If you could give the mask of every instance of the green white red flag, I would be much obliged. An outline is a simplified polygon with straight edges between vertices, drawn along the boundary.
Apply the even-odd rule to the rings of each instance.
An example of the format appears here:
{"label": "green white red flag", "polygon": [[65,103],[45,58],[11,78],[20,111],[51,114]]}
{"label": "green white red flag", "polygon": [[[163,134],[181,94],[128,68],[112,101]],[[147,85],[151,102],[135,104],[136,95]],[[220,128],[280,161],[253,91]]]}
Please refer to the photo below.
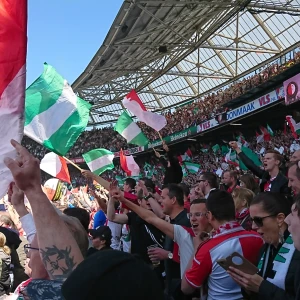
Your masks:
{"label": "green white red flag", "polygon": [[13,179],[10,171],[6,167],[3,162],[4,157],[16,158],[16,152],[10,143],[11,138],[20,142],[23,136],[24,124],[23,124],[25,92],[26,72],[27,33],[27,0],[0,0],[0,53],[1,57],[0,64],[0,113],[1,135],[0,158],[0,198],[2,198],[6,192],[10,183]]}
{"label": "green white red flag", "polygon": [[124,99],[122,102],[124,106],[125,107],[142,122],[143,122],[157,131],[159,131],[164,127],[165,127],[167,123],[166,118],[162,115],[158,114],[148,111],[135,91],[136,90],[132,90]]}

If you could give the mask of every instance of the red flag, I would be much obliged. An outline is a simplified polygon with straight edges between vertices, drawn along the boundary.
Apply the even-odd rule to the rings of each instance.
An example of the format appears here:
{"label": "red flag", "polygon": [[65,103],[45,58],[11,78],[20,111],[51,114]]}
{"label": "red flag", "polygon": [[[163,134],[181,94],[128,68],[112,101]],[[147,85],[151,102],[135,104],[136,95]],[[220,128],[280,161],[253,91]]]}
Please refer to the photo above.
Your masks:
{"label": "red flag", "polygon": [[122,102],[124,106],[125,107],[142,122],[143,122],[157,131],[161,130],[162,128],[166,126],[167,122],[165,116],[148,111],[142,102],[135,90],[132,90],[124,99]]}
{"label": "red flag", "polygon": [[264,137],[264,141],[269,142],[271,140],[271,136],[269,132],[265,127],[261,126],[260,125],[260,129]]}
{"label": "red flag", "polygon": [[[2,163],[4,157],[8,156],[15,158],[17,153],[9,143],[12,138],[20,142],[23,134],[24,128],[23,118],[24,110],[26,71],[27,32],[27,0],[0,0],[0,53],[1,57],[0,66],[0,114],[1,134],[0,159]],[[13,179],[9,170],[2,164],[0,171],[0,199],[5,194],[10,183]]]}
{"label": "red flag", "polygon": [[130,171],[129,170],[127,166],[126,160],[126,156],[124,154],[122,149],[121,148],[120,155],[120,163],[121,167],[125,173],[129,176]]}
{"label": "red flag", "polygon": [[65,159],[59,156],[52,152],[50,152],[45,155],[45,157],[41,160],[40,167],[42,171],[46,172],[52,176],[57,178],[63,181],[70,183],[70,177],[67,165]]}

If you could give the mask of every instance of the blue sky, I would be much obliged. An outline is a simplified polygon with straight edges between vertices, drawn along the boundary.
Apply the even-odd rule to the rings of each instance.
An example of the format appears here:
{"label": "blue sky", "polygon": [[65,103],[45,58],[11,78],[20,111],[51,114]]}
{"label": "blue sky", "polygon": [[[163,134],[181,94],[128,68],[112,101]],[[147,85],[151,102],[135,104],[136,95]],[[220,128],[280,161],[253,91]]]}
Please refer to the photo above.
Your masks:
{"label": "blue sky", "polygon": [[27,86],[33,82],[43,71],[43,63],[46,62],[56,68],[59,73],[71,83],[81,74],[98,49],[101,45],[109,30],[123,2],[122,0],[109,0],[111,1],[97,0],[29,0],[28,17],[28,42],[27,65]]}

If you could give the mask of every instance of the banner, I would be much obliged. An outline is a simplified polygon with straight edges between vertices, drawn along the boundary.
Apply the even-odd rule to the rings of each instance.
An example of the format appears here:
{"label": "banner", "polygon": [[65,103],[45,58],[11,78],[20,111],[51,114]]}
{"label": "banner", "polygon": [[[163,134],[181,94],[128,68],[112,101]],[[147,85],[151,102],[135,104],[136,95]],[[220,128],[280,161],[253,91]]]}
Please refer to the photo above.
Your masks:
{"label": "banner", "polygon": [[[171,142],[189,137],[195,135],[197,132],[197,127],[195,126],[189,128],[171,135],[164,138],[163,139],[167,144],[171,143]],[[162,141],[161,140],[158,140],[154,141],[145,146],[145,150],[153,148],[162,145]]]}
{"label": "banner", "polygon": [[[146,149],[145,148],[144,146],[138,146],[140,147],[136,147],[125,150],[123,150],[123,154],[126,155],[130,155],[135,154],[141,152],[142,152]],[[120,157],[120,152],[116,152],[114,153],[115,157]]]}
{"label": "banner", "polygon": [[285,104],[288,105],[292,104],[300,100],[300,73],[285,81],[284,82],[285,101]]}
{"label": "banner", "polygon": [[276,102],[284,98],[284,91],[283,87],[281,87],[253,101],[227,112],[227,121],[231,121],[232,120],[240,117],[257,110],[272,103]]}

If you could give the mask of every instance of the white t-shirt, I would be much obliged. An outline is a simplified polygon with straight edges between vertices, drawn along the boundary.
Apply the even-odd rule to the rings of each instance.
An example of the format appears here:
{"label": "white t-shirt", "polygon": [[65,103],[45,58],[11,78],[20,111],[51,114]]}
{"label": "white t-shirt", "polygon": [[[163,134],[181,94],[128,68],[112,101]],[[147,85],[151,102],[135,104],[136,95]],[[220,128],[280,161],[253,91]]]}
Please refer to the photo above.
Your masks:
{"label": "white t-shirt", "polygon": [[181,278],[182,278],[189,262],[194,253],[193,238],[191,234],[183,227],[180,225],[174,225],[174,242],[178,243],[179,248],[180,262],[180,266]]}
{"label": "white t-shirt", "polygon": [[111,230],[112,235],[111,244],[111,248],[115,250],[120,250],[121,248],[121,242],[122,228],[122,224],[117,224],[119,223],[112,222],[108,220],[107,225]]}

